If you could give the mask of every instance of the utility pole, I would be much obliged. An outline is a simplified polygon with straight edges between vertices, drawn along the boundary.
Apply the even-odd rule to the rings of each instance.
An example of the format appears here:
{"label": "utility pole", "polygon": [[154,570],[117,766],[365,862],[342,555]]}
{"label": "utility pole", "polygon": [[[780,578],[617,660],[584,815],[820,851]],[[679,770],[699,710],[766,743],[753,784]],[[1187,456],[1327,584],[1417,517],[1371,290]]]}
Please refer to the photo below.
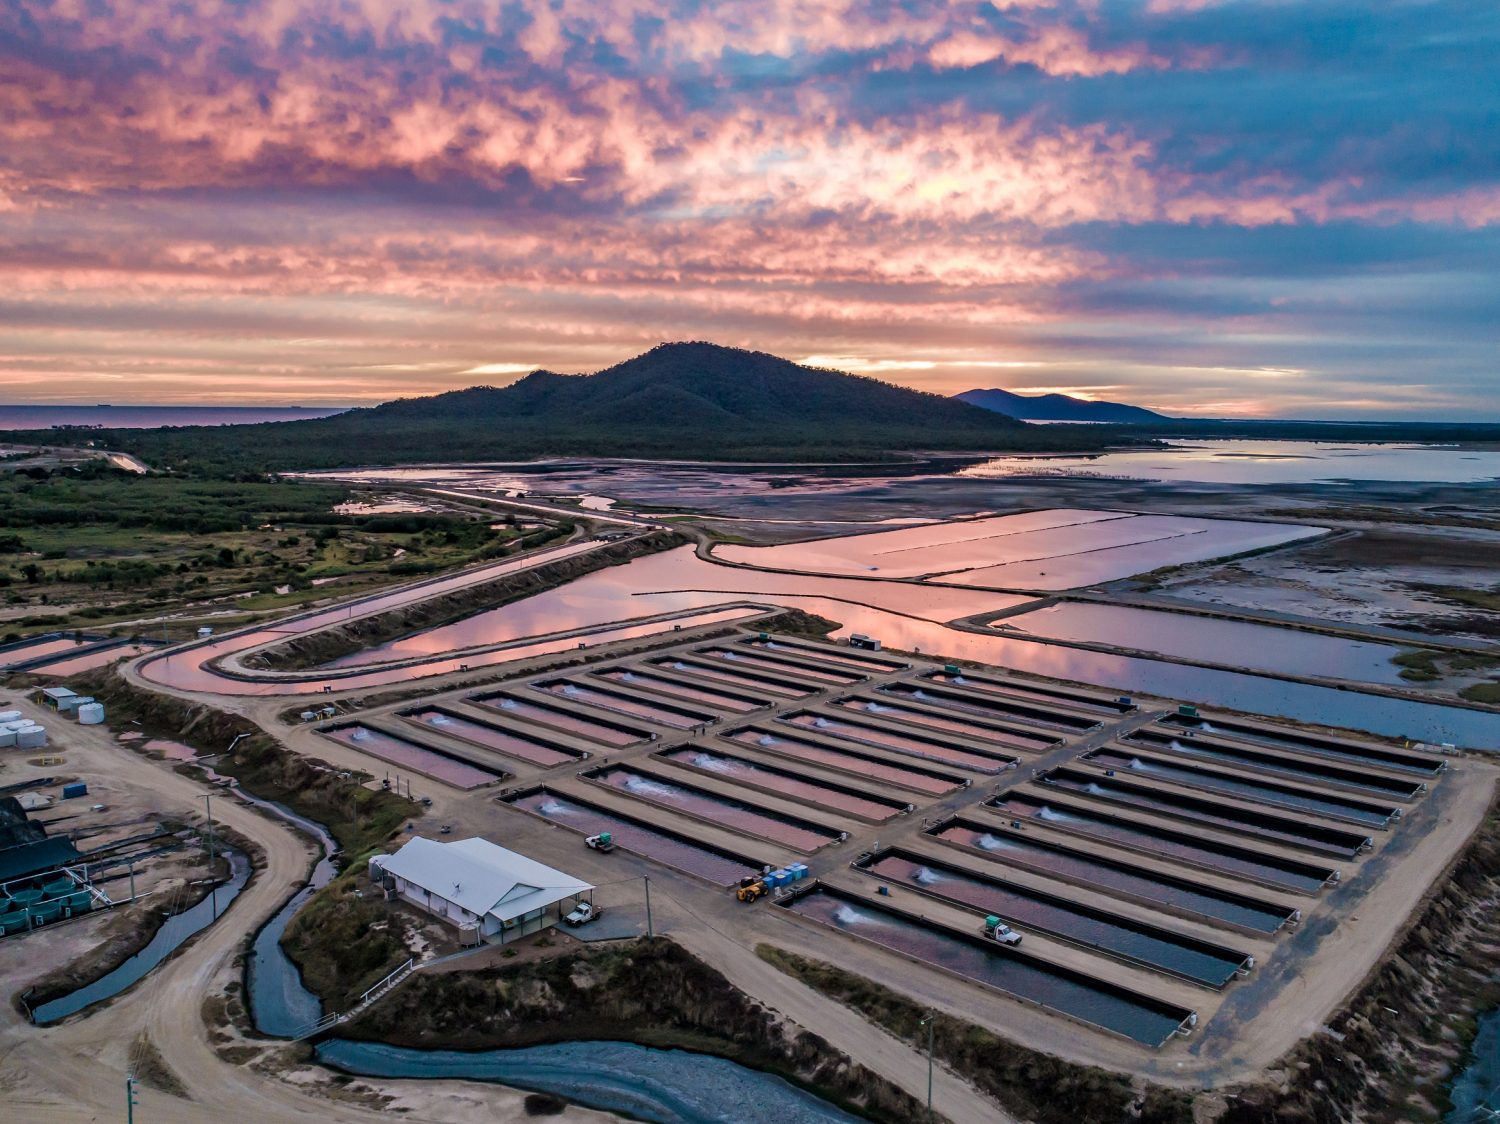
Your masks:
{"label": "utility pole", "polygon": [[645,903],[646,917],[648,932],[648,938],[654,938],[654,930],[652,920],[652,916],[650,894],[650,881],[649,876],[643,876],[645,891]]}
{"label": "utility pole", "polygon": [[211,812],[211,794],[205,794],[203,798],[205,800],[209,842],[211,893],[213,920],[217,919],[216,883],[214,882],[216,857],[214,827]]}
{"label": "utility pole", "polygon": [[929,1012],[928,1016],[921,1021],[918,1025],[925,1025],[928,1032],[927,1052],[928,1068],[927,1095],[927,1118],[930,1123],[933,1119],[933,1043],[935,1012]]}
{"label": "utility pole", "polygon": [[133,1124],[133,1111],[137,1104],[135,1093],[135,1089],[136,1081],[132,1074],[128,1074],[126,1079],[127,1093],[127,1124]]}

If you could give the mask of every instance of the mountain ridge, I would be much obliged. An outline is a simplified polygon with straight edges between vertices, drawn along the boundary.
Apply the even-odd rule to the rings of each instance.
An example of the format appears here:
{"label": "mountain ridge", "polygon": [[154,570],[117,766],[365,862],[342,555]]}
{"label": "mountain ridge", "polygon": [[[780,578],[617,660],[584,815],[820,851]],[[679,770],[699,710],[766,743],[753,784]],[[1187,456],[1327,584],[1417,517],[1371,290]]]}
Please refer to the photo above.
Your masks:
{"label": "mountain ridge", "polygon": [[1101,400],[1087,400],[1060,393],[1025,395],[999,388],[969,390],[952,396],[957,400],[1019,420],[1030,421],[1138,424],[1171,420],[1165,415],[1135,405]]}

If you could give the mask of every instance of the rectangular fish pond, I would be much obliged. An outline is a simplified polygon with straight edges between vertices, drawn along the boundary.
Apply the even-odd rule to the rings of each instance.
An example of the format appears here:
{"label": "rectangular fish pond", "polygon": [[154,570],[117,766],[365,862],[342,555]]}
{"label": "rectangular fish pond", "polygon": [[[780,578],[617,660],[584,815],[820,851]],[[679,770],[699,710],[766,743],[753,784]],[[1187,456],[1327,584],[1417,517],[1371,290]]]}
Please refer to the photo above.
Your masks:
{"label": "rectangular fish pond", "polygon": [[741,855],[624,813],[608,809],[582,798],[556,794],[543,786],[504,796],[503,802],[586,836],[609,831],[619,848],[719,886],[734,885],[741,878],[758,874],[768,866],[779,865],[755,856]]}
{"label": "rectangular fish pond", "polygon": [[1115,985],[1069,968],[1050,963],[1019,948],[1004,946],[982,938],[977,918],[973,935],[931,923],[898,909],[815,883],[808,891],[777,902],[777,907],[959,977],[977,982],[1015,998],[1152,1048],[1160,1048],[1175,1034],[1188,1034],[1198,1019],[1192,1010]]}
{"label": "rectangular fish pond", "polygon": [[467,702],[496,711],[509,718],[546,727],[601,745],[617,748],[633,745],[657,737],[651,731],[602,718],[585,717],[568,710],[508,692],[491,692],[468,697]]}
{"label": "rectangular fish pond", "polygon": [[773,653],[782,653],[793,657],[809,658],[825,663],[851,667],[867,673],[880,674],[891,674],[910,668],[910,664],[904,661],[856,651],[848,648],[836,648],[778,636],[773,636],[763,640],[758,637],[743,641],[743,647],[760,648]]}
{"label": "rectangular fish pond", "polygon": [[844,813],[872,822],[881,822],[913,809],[912,804],[906,801],[872,794],[860,789],[806,776],[791,769],[768,765],[745,758],[692,746],[685,746],[657,753],[662,760],[751,788]]}
{"label": "rectangular fish pond", "polygon": [[427,707],[401,712],[401,717],[407,721],[516,759],[546,768],[568,763],[580,762],[590,756],[585,752],[544,738],[469,717],[441,707]]}
{"label": "rectangular fish pond", "polygon": [[1060,799],[1050,794],[1045,796],[1011,793],[988,800],[985,804],[1016,820],[1032,820],[1051,828],[1197,867],[1312,896],[1341,876],[1334,868],[1288,859],[1249,847],[1220,842],[1186,830],[1173,830]]}
{"label": "rectangular fish pond", "polygon": [[511,775],[500,770],[487,768],[466,760],[462,756],[434,746],[398,736],[362,723],[350,723],[318,729],[320,735],[381,760],[398,768],[416,772],[459,788],[473,788],[499,780]]}
{"label": "rectangular fish pond", "polygon": [[622,714],[675,729],[683,730],[717,722],[722,716],[706,709],[691,709],[618,690],[610,689],[571,679],[542,679],[533,683],[533,688],[577,704]]}
{"label": "rectangular fish pond", "polygon": [[867,678],[863,671],[818,664],[810,660],[796,659],[749,649],[741,649],[728,646],[712,646],[693,650],[695,655],[708,660],[718,660],[779,674],[787,674],[799,679],[846,686]]}
{"label": "rectangular fish pond", "polygon": [[1158,779],[1182,786],[1225,795],[1251,802],[1386,830],[1402,814],[1399,808],[1388,804],[1380,805],[1342,795],[1208,767],[1189,760],[1135,750],[1121,750],[1105,747],[1083,755],[1082,760],[1111,771],[1123,770],[1144,780]]}
{"label": "rectangular fish pond", "polygon": [[929,734],[943,734],[1036,752],[1043,752],[1061,744],[1062,739],[1039,731],[1004,726],[976,718],[963,718],[859,695],[852,695],[833,700],[829,705],[835,708],[897,724],[901,727],[914,727]]}
{"label": "rectangular fish pond", "polygon": [[818,741],[790,736],[783,731],[751,726],[724,733],[726,739],[764,752],[797,761],[803,761],[887,782],[917,792],[936,796],[970,784],[962,775],[942,772],[913,764],[897,763],[870,753],[827,745]]}
{"label": "rectangular fish pond", "polygon": [[862,856],[854,866],[872,876],[962,908],[977,910],[981,916],[996,915],[1018,929],[1037,932],[1091,951],[1216,990],[1252,969],[1255,959],[1248,954],[1015,883],[895,847],[872,856]]}
{"label": "rectangular fish pond", "polygon": [[582,773],[583,778],[593,783],[622,792],[648,803],[697,818],[721,828],[809,852],[841,838],[844,834],[839,830],[689,784],[632,766],[611,765]]}
{"label": "rectangular fish pond", "polygon": [[703,679],[781,698],[800,698],[816,693],[819,687],[783,676],[766,674],[743,667],[736,667],[724,662],[722,665],[684,657],[664,657],[648,661],[654,668],[698,679]]}
{"label": "rectangular fish pond", "polygon": [[875,688],[881,693],[891,697],[963,713],[1044,726],[1075,734],[1089,730],[1100,724],[1101,719],[1076,715],[1043,702],[1012,700],[995,695],[983,695],[933,686],[929,683],[896,682]]}
{"label": "rectangular fish pond", "polygon": [[778,722],[843,741],[851,741],[979,772],[994,774],[1003,772],[1015,767],[1019,758],[999,751],[949,740],[886,729],[872,723],[818,714],[810,711],[797,711],[777,717]]}
{"label": "rectangular fish pond", "polygon": [[1037,783],[1151,811],[1172,818],[1209,824],[1286,843],[1299,848],[1330,853],[1349,859],[1373,846],[1373,839],[1367,835],[1262,811],[1232,803],[1201,798],[1065,766],[1037,776]]}
{"label": "rectangular fish pond", "polygon": [[983,855],[990,861],[1070,883],[1126,900],[1167,910],[1202,921],[1266,937],[1301,919],[1301,911],[1288,905],[1274,903],[1211,886],[1199,880],[1165,874],[1054,842],[1027,831],[955,816],[927,829],[925,834],[951,846]]}
{"label": "rectangular fish pond", "polygon": [[1395,777],[1365,769],[1357,769],[1319,759],[1313,759],[1262,749],[1240,746],[1233,743],[1189,733],[1175,736],[1143,728],[1120,739],[1123,743],[1140,746],[1159,752],[1340,787],[1356,788],[1406,801],[1413,800],[1427,790],[1427,784],[1409,776]]}
{"label": "rectangular fish pond", "polygon": [[1058,703],[1075,710],[1107,716],[1124,715],[1138,709],[1134,703],[1120,701],[1120,695],[1112,699],[1101,693],[1079,691],[1060,686],[993,678],[968,670],[953,673],[942,671],[931,671],[922,677],[935,684],[945,685],[1008,697],[1051,703]]}
{"label": "rectangular fish pond", "polygon": [[1335,739],[1272,726],[1237,722],[1229,719],[1176,714],[1161,719],[1163,724],[1188,730],[1225,736],[1259,745],[1293,750],[1357,764],[1375,765],[1430,777],[1435,776],[1447,768],[1447,763],[1440,758]]}
{"label": "rectangular fish pond", "polygon": [[621,686],[671,698],[677,701],[706,705],[724,713],[745,714],[771,705],[767,699],[694,684],[688,681],[621,667],[597,669],[588,674]]}

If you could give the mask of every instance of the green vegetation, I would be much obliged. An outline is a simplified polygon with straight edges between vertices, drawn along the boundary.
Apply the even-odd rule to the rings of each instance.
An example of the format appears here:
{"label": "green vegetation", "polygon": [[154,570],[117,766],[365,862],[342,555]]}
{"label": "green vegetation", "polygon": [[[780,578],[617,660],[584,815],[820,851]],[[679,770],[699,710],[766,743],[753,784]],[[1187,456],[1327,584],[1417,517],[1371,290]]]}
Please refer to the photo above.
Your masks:
{"label": "green vegetation", "polygon": [[[565,525],[523,535],[512,518],[443,514],[338,514],[332,509],[349,498],[348,487],[288,481],[183,479],[123,473],[96,461],[75,468],[26,470],[0,474],[0,592],[23,629],[77,627],[188,608],[254,610],[281,608],[512,553],[572,530]],[[38,606],[36,614],[24,618],[19,606]]]}
{"label": "green vegetation", "polygon": [[1459,696],[1469,701],[1492,705],[1500,705],[1500,680],[1471,685],[1460,690]]}
{"label": "green vegetation", "polygon": [[1392,658],[1392,662],[1401,667],[1400,678],[1412,682],[1433,682],[1442,677],[1437,665],[1437,654],[1427,650],[1412,650],[1400,653]]}
{"label": "green vegetation", "polygon": [[356,885],[365,872],[356,864],[320,891],[295,916],[282,938],[283,947],[300,969],[305,986],[324,1000],[328,1010],[346,1010],[357,997],[407,960],[412,955],[404,939],[406,927],[402,909],[384,901],[378,893],[360,895]]}
{"label": "green vegetation", "polygon": [[1457,605],[1492,612],[1500,612],[1500,585],[1487,589],[1476,589],[1458,586],[1419,585],[1415,588]]}
{"label": "green vegetation", "polygon": [[[1456,677],[1475,672],[1486,672],[1500,668],[1500,657],[1485,653],[1446,653],[1423,649],[1411,649],[1392,657],[1392,662],[1401,667],[1400,678],[1415,683],[1430,683],[1449,677]],[[1461,696],[1476,701],[1495,701],[1483,697],[1489,684],[1477,684],[1459,692]]]}
{"label": "green vegetation", "polygon": [[763,943],[755,950],[762,959],[817,991],[848,1006],[914,1048],[925,1051],[929,1033],[921,1021],[931,1016],[933,1055],[1019,1118],[1042,1124],[1078,1124],[1082,1121],[1139,1121],[1143,1124],[1186,1124],[1193,1120],[1191,1097],[1186,1093],[1153,1086],[1138,1094],[1129,1076],[1070,1062],[1011,1041],[974,1024],[932,1011],[881,985],[824,962],[806,958]]}
{"label": "green vegetation", "polygon": [[955,400],[836,372],[814,370],[762,353],[698,344],[671,344],[588,377],[537,372],[506,388],[476,387],[425,398],[402,400],[321,419],[258,425],[48,433],[49,443],[86,442],[131,453],[158,468],[215,477],[362,464],[534,458],[544,456],[622,456],[767,461],[888,459],[899,450],[1097,450],[1120,439],[1093,426],[1030,426]]}

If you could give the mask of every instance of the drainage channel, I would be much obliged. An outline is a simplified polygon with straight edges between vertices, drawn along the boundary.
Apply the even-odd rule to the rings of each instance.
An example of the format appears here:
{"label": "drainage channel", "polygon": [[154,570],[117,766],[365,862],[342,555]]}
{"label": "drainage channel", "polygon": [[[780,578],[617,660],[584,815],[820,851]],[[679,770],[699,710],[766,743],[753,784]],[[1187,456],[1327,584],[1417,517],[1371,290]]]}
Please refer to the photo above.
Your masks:
{"label": "drainage channel", "polygon": [[809,643],[794,641],[779,636],[762,639],[757,637],[742,642],[741,646],[758,648],[790,655],[794,657],[811,658],[821,662],[832,663],[858,669],[867,674],[892,674],[908,669],[911,663],[892,659],[886,659],[875,656],[857,655],[845,649],[831,649]]}
{"label": "drainage channel", "polygon": [[771,705],[768,700],[695,685],[685,681],[625,668],[604,668],[590,672],[591,675],[617,684],[692,703],[706,704],[723,712],[745,714]]}
{"label": "drainage channel", "polygon": [[1062,739],[1033,732],[1010,729],[975,719],[965,720],[858,696],[847,696],[832,701],[830,705],[840,709],[869,715],[908,726],[915,726],[930,732],[939,732],[1043,753],[1060,744]]}
{"label": "drainage channel", "polygon": [[1194,834],[1144,823],[1053,798],[1034,798],[1012,793],[986,801],[987,805],[1010,817],[1033,819],[1056,829],[1160,857],[1286,890],[1315,896],[1325,885],[1340,880],[1339,870],[1262,853],[1240,846],[1219,842]]}
{"label": "drainage channel", "polygon": [[593,769],[580,774],[586,780],[627,794],[643,801],[700,819],[716,826],[810,853],[845,836],[839,830],[768,809],[683,782],[668,779],[638,768],[615,765]]}
{"label": "drainage channel", "polygon": [[954,674],[943,671],[934,671],[922,676],[930,682],[1004,696],[1062,704],[1072,708],[1106,716],[1116,716],[1130,713],[1137,709],[1136,705],[1121,698],[1110,699],[1057,687],[998,680],[967,672]]}
{"label": "drainage channel", "polygon": [[1255,966],[1251,955],[1046,893],[897,848],[855,861],[858,870],[954,905],[1001,917],[1011,925],[1048,936],[1132,964],[1217,990]]}
{"label": "drainage channel", "polygon": [[133,985],[158,965],[190,937],[211,925],[228,907],[248,883],[251,873],[251,863],[237,851],[224,852],[230,864],[231,877],[190,908],[168,918],[144,947],[107,974],[89,984],[36,1008],[30,1015],[37,1025],[53,1023],[122,992]]}
{"label": "drainage channel", "polygon": [[947,929],[890,906],[862,899],[817,883],[809,891],[777,903],[781,908],[965,979],[969,979],[1080,1022],[1154,1048],[1164,1045],[1174,1034],[1187,1033],[1197,1020],[1193,1011],[1048,962],[1016,948],[999,945],[978,935],[978,924],[974,935]]}
{"label": "drainage channel", "polygon": [[1288,731],[1277,731],[1216,718],[1212,720],[1188,715],[1170,715],[1160,720],[1164,724],[1205,733],[1219,734],[1259,745],[1296,750],[1342,761],[1376,765],[1410,772],[1433,777],[1447,768],[1446,762],[1421,755],[1390,750]]}
{"label": "drainage channel", "polygon": [[772,864],[727,850],[623,813],[610,810],[580,797],[558,795],[542,786],[502,797],[505,803],[587,836],[609,831],[618,847],[652,861],[720,886],[734,885],[740,878],[757,874]]}
{"label": "drainage channel", "polygon": [[444,734],[519,760],[547,768],[571,762],[578,762],[590,756],[584,751],[575,749],[528,734],[524,735],[493,724],[464,716],[440,707],[430,707],[404,712],[399,715],[406,721],[429,727]]}
{"label": "drainage channel", "polygon": [[1012,719],[1059,729],[1071,734],[1080,733],[1099,725],[1100,719],[1079,716],[1028,703],[986,697],[904,682],[897,682],[875,688],[882,694],[968,714]]}
{"label": "drainage channel", "polygon": [[494,692],[470,697],[465,701],[499,712],[508,717],[546,727],[602,745],[619,748],[654,739],[656,735],[646,730],[602,719],[586,718],[564,709],[533,701],[505,692]]}
{"label": "drainage channel", "polygon": [[845,813],[873,822],[881,822],[913,809],[912,803],[869,794],[853,788],[822,780],[813,780],[789,770],[756,762],[745,758],[685,746],[656,754],[663,760],[752,788]]}
{"label": "drainage channel", "polygon": [[721,715],[701,710],[692,710],[663,703],[655,703],[630,694],[605,689],[567,679],[542,680],[532,684],[534,689],[558,696],[572,702],[622,714],[676,729],[688,729],[717,722]]}
{"label": "drainage channel", "polygon": [[1175,762],[1170,756],[1159,756],[1141,751],[1124,751],[1105,747],[1086,754],[1080,759],[1112,771],[1120,768],[1147,780],[1156,779],[1203,791],[1240,798],[1255,803],[1381,829],[1389,828],[1392,820],[1400,818],[1401,809],[1269,780],[1261,780],[1200,765],[1190,761]]}
{"label": "drainage channel", "polygon": [[893,763],[876,756],[851,749],[841,749],[758,727],[750,726],[726,732],[723,738],[764,752],[797,761],[820,765],[891,783],[913,791],[933,795],[946,793],[970,784],[967,778],[917,766]]}
{"label": "drainage channel", "polygon": [[736,650],[730,647],[716,646],[694,649],[694,654],[706,659],[723,661],[767,671],[788,674],[827,685],[847,686],[867,678],[864,673],[852,670],[827,667],[817,667],[808,662],[760,653]]}
{"label": "drainage channel", "polygon": [[1201,822],[1286,843],[1296,847],[1351,858],[1374,845],[1368,836],[1215,801],[1062,767],[1036,777],[1039,784],[1082,793],[1108,801],[1142,808],[1183,820]]}
{"label": "drainage channel", "polygon": [[1013,756],[979,747],[890,731],[873,725],[816,714],[808,711],[799,711],[779,716],[777,721],[842,740],[854,741],[903,754],[940,762],[994,775],[1015,767],[1019,759]]}
{"label": "drainage channel", "polygon": [[484,768],[457,755],[430,745],[407,739],[361,723],[350,723],[318,729],[320,735],[401,768],[414,771],[459,788],[473,788],[505,778],[511,775],[497,769]]}
{"label": "drainage channel", "polygon": [[717,666],[702,661],[684,658],[664,657],[648,662],[655,668],[687,675],[773,695],[782,698],[800,698],[817,693],[819,688],[813,685],[725,665]]}
{"label": "drainage channel", "polygon": [[1300,910],[1144,869],[1024,834],[1017,830],[954,817],[928,828],[925,833],[944,843],[977,852],[1003,864],[1061,880],[1149,906],[1163,907],[1211,924],[1225,925],[1259,935],[1272,935],[1301,919]]}
{"label": "drainage channel", "polygon": [[1184,756],[1332,785],[1362,789],[1409,801],[1426,792],[1427,784],[1408,778],[1391,777],[1318,761],[1310,761],[1262,750],[1248,749],[1189,733],[1175,737],[1148,730],[1139,730],[1121,739],[1124,743],[1142,746],[1165,753]]}

